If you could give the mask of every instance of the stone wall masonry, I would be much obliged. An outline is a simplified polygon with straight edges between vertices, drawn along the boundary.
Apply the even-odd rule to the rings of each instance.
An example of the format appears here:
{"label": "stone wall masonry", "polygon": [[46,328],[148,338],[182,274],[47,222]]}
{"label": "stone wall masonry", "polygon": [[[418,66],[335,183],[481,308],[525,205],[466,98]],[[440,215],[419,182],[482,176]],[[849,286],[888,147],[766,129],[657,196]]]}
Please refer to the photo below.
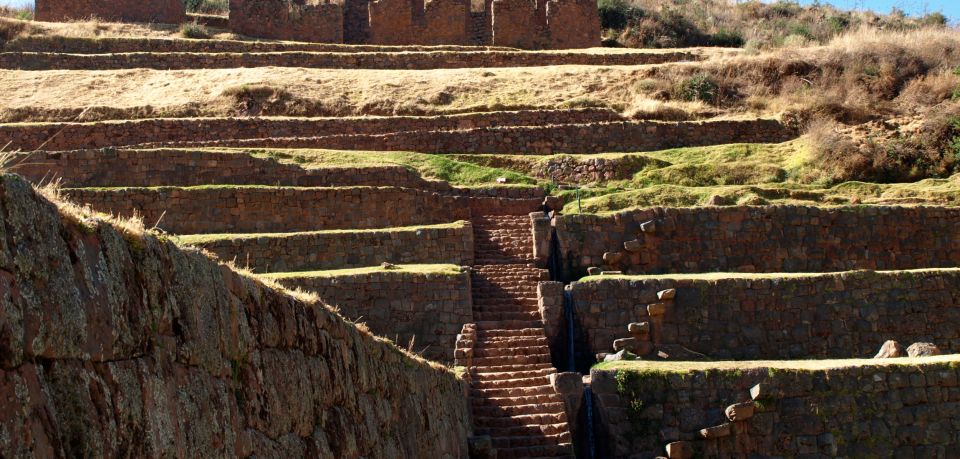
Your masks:
{"label": "stone wall masonry", "polygon": [[317,293],[325,303],[336,306],[346,318],[367,324],[375,334],[394,340],[400,346],[422,354],[425,358],[448,363],[453,362],[456,338],[463,325],[473,321],[470,275],[466,272],[456,274],[379,271],[378,272],[347,275],[317,276],[309,274],[277,277],[279,282],[290,288],[298,288]]}
{"label": "stone wall masonry", "polygon": [[344,229],[366,229],[444,223],[471,218],[469,207],[454,197],[414,189],[382,187],[308,188],[274,187],[213,186],[185,188],[165,187],[158,188],[64,189],[65,197],[105,213],[130,217],[137,213],[149,227],[158,222],[157,227],[175,234],[254,232],[266,233]]}
{"label": "stone wall masonry", "polygon": [[385,262],[396,264],[419,264],[442,263],[463,266],[473,266],[473,228],[469,222],[460,222],[456,224],[374,230],[340,231],[243,235],[239,234],[185,239],[184,242],[200,247],[213,253],[223,260],[236,260],[237,264],[257,272],[277,272],[323,270],[377,266]]}
{"label": "stone wall masonry", "polygon": [[0,50],[10,52],[68,53],[73,54],[107,54],[141,52],[167,53],[171,52],[188,53],[252,53],[301,51],[347,53],[377,52],[428,51],[511,51],[510,48],[486,46],[436,45],[427,46],[407,45],[402,47],[369,45],[263,41],[176,39],[166,38],[98,37],[94,39],[85,37],[45,36],[28,36],[9,40],[0,46]]}
{"label": "stone wall masonry", "polygon": [[410,151],[429,153],[517,154],[544,155],[563,153],[631,152],[660,150],[670,148],[738,143],[777,143],[797,138],[797,131],[774,120],[757,120],[753,121],[721,121],[669,122],[651,121],[496,127],[455,130],[407,131],[382,134],[339,135],[316,137],[257,138],[235,140],[182,142],[164,144],[184,148],[210,147],[271,148],[321,148],[351,150]]}
{"label": "stone wall masonry", "polygon": [[[650,341],[657,347],[680,346],[716,360],[750,360],[872,357],[887,339],[905,343],[934,342],[945,352],[960,352],[960,269],[938,270],[872,272],[868,271],[818,274],[756,276],[746,275],[718,275],[609,278],[603,276],[576,283],[571,288],[580,342],[586,344],[588,353],[613,352],[614,340],[629,337],[628,324],[648,322],[651,326]],[[658,300],[657,292],[676,288],[676,299],[668,304]],[[649,304],[667,304],[662,316]]]}
{"label": "stone wall masonry", "polygon": [[71,215],[61,216],[54,205],[36,195],[27,181],[10,175],[0,178],[0,240],[17,242],[0,247],[2,295],[0,346],[0,455],[7,457],[342,457],[465,458],[469,421],[463,382],[445,369],[408,356],[393,345],[361,331],[318,302],[303,302],[217,264],[198,252],[179,249],[169,241]]}
{"label": "stone wall masonry", "polygon": [[492,37],[494,45],[529,49],[537,47],[542,41],[544,23],[538,14],[536,2],[531,0],[493,0],[492,5]]}
{"label": "stone wall masonry", "polygon": [[347,134],[378,134],[401,131],[424,131],[440,129],[466,129],[497,126],[528,126],[613,121],[622,119],[615,111],[603,109],[576,109],[572,110],[535,110],[427,116],[364,117],[273,118],[168,118],[80,123],[72,122],[0,124],[0,142],[8,146],[8,151],[30,151],[41,148],[49,151],[128,146],[137,144],[216,141],[226,139],[250,139],[307,136],[329,136]]}
{"label": "stone wall masonry", "polygon": [[185,6],[181,0],[35,0],[35,12],[36,20],[50,22],[62,22],[89,18],[94,17],[107,21],[119,22],[153,22],[179,24],[185,21],[186,17]]}
{"label": "stone wall masonry", "polygon": [[[960,219],[960,209],[945,207],[861,206],[836,207],[778,206],[701,207],[697,208],[650,208],[626,211],[610,215],[568,215],[557,217],[555,224],[562,252],[575,271],[582,272],[591,265],[620,270],[630,274],[694,273],[721,271],[756,272],[823,272],[859,269],[893,270],[959,266],[960,262],[960,239],[956,234]],[[611,261],[619,259],[616,263],[603,262],[605,252]]]}
{"label": "stone wall masonry", "polygon": [[229,13],[230,30],[244,35],[275,39],[325,43],[343,43],[343,11],[341,5],[324,0],[230,0]]}
{"label": "stone wall masonry", "polygon": [[35,182],[59,179],[63,187],[122,187],[189,186],[223,184],[246,185],[267,184],[281,186],[339,187],[346,186],[395,186],[459,194],[446,182],[425,180],[415,171],[402,166],[383,166],[304,168],[298,164],[281,162],[273,158],[242,153],[166,149],[144,150],[119,150],[107,148],[98,150],[82,150],[55,152],[37,152],[16,154],[12,171]]}
{"label": "stone wall masonry", "polygon": [[406,69],[410,70],[515,67],[570,65],[610,66],[617,65],[644,65],[697,60],[699,56],[690,52],[649,52],[597,53],[554,51],[526,52],[481,50],[460,52],[450,51],[421,51],[334,53],[296,51],[276,53],[164,53],[138,52],[122,54],[76,54],[13,52],[0,53],[0,69],[23,70],[108,70],[142,68],[162,70],[244,68],[272,66],[341,69]]}
{"label": "stone wall masonry", "polygon": [[[681,371],[651,365],[592,371],[595,420],[600,429],[596,443],[600,448],[598,457],[647,459],[667,455],[664,447],[672,442],[673,451],[683,449],[692,455],[673,455],[669,457],[725,458],[742,457],[785,457],[808,458],[846,457],[953,458],[959,443],[960,395],[956,356],[901,362],[899,358],[882,361],[831,361],[807,368],[787,362],[772,362],[769,367],[751,366],[745,369],[696,365]],[[753,387],[758,387],[756,400],[751,397]],[[731,407],[734,421],[724,412]]]}
{"label": "stone wall masonry", "polygon": [[546,29],[548,36],[546,47],[550,49],[567,49],[586,48],[599,46],[601,25],[599,15],[597,14],[598,6],[596,0],[548,0],[546,4]]}

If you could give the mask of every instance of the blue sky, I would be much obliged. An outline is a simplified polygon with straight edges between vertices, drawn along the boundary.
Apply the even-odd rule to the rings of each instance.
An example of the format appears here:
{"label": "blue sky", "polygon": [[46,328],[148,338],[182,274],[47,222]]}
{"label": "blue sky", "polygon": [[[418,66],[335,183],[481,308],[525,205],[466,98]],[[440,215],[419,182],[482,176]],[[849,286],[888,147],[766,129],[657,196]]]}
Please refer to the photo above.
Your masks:
{"label": "blue sky", "polygon": [[[836,6],[847,9],[871,9],[883,13],[887,13],[895,6],[904,10],[913,15],[921,15],[928,12],[938,11],[943,13],[955,24],[960,18],[960,0],[822,0],[822,3],[830,3]],[[0,0],[0,5],[14,5],[19,6],[32,4],[34,0]],[[812,0],[799,0],[808,5]]]}

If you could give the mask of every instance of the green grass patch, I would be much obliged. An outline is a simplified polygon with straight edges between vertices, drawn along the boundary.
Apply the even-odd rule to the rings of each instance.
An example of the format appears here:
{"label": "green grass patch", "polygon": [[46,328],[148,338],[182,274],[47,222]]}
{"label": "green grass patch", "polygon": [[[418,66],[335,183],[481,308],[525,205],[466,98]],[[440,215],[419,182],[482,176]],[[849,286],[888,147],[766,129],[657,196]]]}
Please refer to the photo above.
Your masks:
{"label": "green grass patch", "polygon": [[300,278],[323,278],[377,274],[405,274],[428,275],[443,275],[454,276],[462,274],[461,267],[450,264],[408,264],[406,265],[395,265],[395,268],[387,270],[380,266],[346,269],[275,273],[261,274],[261,277],[277,280]]}
{"label": "green grass patch", "polygon": [[626,280],[669,280],[680,281],[685,280],[704,281],[733,280],[738,279],[747,280],[811,278],[835,276],[840,274],[857,275],[888,275],[892,276],[903,275],[912,275],[928,273],[960,273],[960,268],[929,268],[927,269],[880,271],[863,270],[819,273],[754,273],[722,272],[686,274],[638,275],[609,275],[587,276],[577,282],[600,282],[613,279]]}
{"label": "green grass patch", "polygon": [[763,360],[753,361],[714,361],[708,362],[686,361],[620,361],[599,363],[591,368],[602,371],[621,371],[647,373],[681,373],[719,371],[729,371],[733,372],[756,369],[791,370],[798,371],[814,371],[865,366],[920,365],[934,365],[960,362],[960,354],[927,357],[880,359],[842,359],[767,361]]}
{"label": "green grass patch", "polygon": [[217,241],[241,239],[305,237],[317,235],[329,235],[363,233],[382,233],[386,235],[390,233],[405,232],[412,232],[424,230],[456,229],[465,227],[466,221],[458,221],[451,223],[431,225],[368,229],[350,229],[326,230],[303,232],[275,233],[237,233],[203,234],[172,236],[173,240],[180,244],[187,245],[201,245]]}

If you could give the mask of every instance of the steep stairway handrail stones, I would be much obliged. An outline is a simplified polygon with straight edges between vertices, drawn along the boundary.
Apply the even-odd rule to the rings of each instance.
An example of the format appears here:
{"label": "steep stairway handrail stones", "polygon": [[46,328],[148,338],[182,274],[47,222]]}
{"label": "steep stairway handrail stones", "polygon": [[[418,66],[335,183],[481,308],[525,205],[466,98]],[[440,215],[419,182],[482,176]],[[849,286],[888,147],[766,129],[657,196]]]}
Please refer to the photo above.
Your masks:
{"label": "steep stairway handrail stones", "polygon": [[563,397],[554,390],[550,377],[555,374],[537,303],[536,292],[538,282],[545,278],[546,272],[535,267],[533,256],[533,228],[528,212],[509,215],[480,214],[473,217],[476,263],[472,277],[474,301],[474,323],[464,327],[457,349],[458,362],[467,365],[470,385],[470,400],[475,435],[488,435],[500,458],[553,457],[573,457],[571,438]]}

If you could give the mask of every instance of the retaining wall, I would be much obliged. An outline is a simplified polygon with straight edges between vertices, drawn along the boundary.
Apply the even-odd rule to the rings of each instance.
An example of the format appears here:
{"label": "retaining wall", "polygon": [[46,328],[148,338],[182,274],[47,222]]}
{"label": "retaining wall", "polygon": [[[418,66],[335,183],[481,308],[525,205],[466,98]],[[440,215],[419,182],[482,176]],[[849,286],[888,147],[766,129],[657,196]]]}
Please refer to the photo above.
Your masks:
{"label": "retaining wall", "polygon": [[432,226],[360,231],[341,231],[244,235],[240,234],[185,239],[184,242],[204,248],[224,260],[235,260],[240,265],[257,272],[275,272],[321,270],[377,266],[385,262],[396,264],[418,264],[441,263],[463,266],[473,266],[474,254],[472,225],[467,221],[451,225]]}
{"label": "retaining wall", "polygon": [[[686,440],[692,455],[675,457],[720,458],[743,457],[846,457],[951,458],[960,444],[960,396],[956,356],[945,358],[919,359],[915,363],[835,361],[805,369],[802,363],[772,362],[766,367],[742,369],[695,366],[681,370],[651,366],[628,367],[622,370],[592,371],[592,386],[600,457],[621,458],[652,458],[666,455],[665,444]],[[746,403],[739,406],[737,421],[730,421],[723,411],[735,403]],[[751,400],[750,388],[760,384],[759,400]],[[706,439],[699,430],[712,427]]]}
{"label": "retaining wall", "polygon": [[[799,206],[656,208],[633,210],[610,215],[564,215],[555,220],[562,253],[574,270],[582,273],[586,267],[597,266],[636,274],[695,273],[718,271],[762,272],[819,272],[861,269],[892,270],[959,266],[960,262],[960,239],[956,231],[960,224],[960,209],[943,207],[860,206],[826,208]],[[604,253],[609,253],[608,262],[604,262]],[[651,222],[644,232],[643,223]]]}
{"label": "retaining wall", "polygon": [[343,12],[340,4],[325,1],[307,3],[301,0],[230,0],[229,9],[229,24],[231,31],[245,35],[265,38],[325,43],[343,43]]}
{"label": "retaining wall", "polygon": [[406,131],[381,134],[365,134],[275,138],[249,138],[236,140],[192,141],[154,146],[200,147],[205,146],[256,148],[320,148],[350,150],[411,151],[426,153],[449,153],[547,155],[559,153],[584,153],[652,151],[671,148],[739,143],[778,143],[793,139],[798,135],[797,131],[774,120],[740,121],[663,122],[655,121],[623,122],[534,126],[513,126],[452,130]]}
{"label": "retaining wall", "polygon": [[471,290],[469,273],[426,273],[378,270],[377,272],[345,275],[318,276],[307,273],[299,277],[293,274],[276,278],[284,285],[292,288],[297,287],[317,293],[324,302],[338,307],[343,315],[352,320],[365,323],[376,334],[393,340],[400,346],[422,354],[425,358],[448,363],[453,362],[456,338],[464,323],[471,323],[473,319]]}
{"label": "retaining wall", "polygon": [[177,234],[316,231],[320,230],[381,228],[441,223],[469,219],[471,209],[453,197],[413,189],[381,187],[312,188],[267,187],[225,187],[165,188],[64,189],[65,196],[82,204],[88,204],[96,211],[128,217],[136,212],[150,228],[156,221],[160,229]]}
{"label": "retaining wall", "polygon": [[468,129],[481,127],[523,125],[529,126],[610,121],[621,119],[615,111],[603,109],[576,109],[572,110],[540,110],[429,116],[297,118],[227,118],[153,119],[83,123],[24,123],[0,124],[0,141],[12,151],[29,151],[41,148],[48,150],[73,150],[89,148],[112,147],[150,143],[195,142],[207,142],[228,139],[252,139],[307,136],[329,136],[349,134],[378,134],[400,131],[425,131],[443,129]]}
{"label": "retaining wall", "polygon": [[155,22],[177,24],[184,22],[186,18],[185,6],[181,0],[35,0],[35,16],[37,21],[58,22],[86,19],[93,17],[110,22]]}
{"label": "retaining wall", "polygon": [[3,44],[0,50],[11,52],[19,51],[28,52],[86,54],[106,54],[140,52],[219,53],[225,52],[238,53],[301,51],[348,53],[365,52],[438,51],[486,51],[491,50],[510,51],[510,48],[477,46],[439,45],[427,46],[407,45],[402,47],[373,45],[279,42],[272,41],[208,40],[168,38],[100,37],[95,38],[55,36],[28,36],[13,39]]}
{"label": "retaining wall", "polygon": [[27,70],[108,70],[142,68],[164,70],[238,68],[267,66],[342,69],[405,69],[409,70],[576,65],[608,66],[619,65],[644,65],[697,60],[697,55],[686,52],[646,52],[600,53],[551,51],[531,52],[486,50],[470,52],[435,51],[340,53],[328,53],[295,51],[276,53],[166,53],[138,52],[123,54],[72,54],[17,52],[0,53],[0,68]]}
{"label": "retaining wall", "polygon": [[36,195],[26,180],[7,175],[0,179],[0,240],[18,242],[0,249],[4,306],[0,308],[0,398],[5,406],[0,412],[0,455],[7,457],[229,456],[286,457],[467,457],[466,439],[470,430],[464,383],[447,370],[410,357],[396,347],[361,331],[319,303],[305,303],[213,262],[199,252],[179,250],[173,243],[72,216],[61,217],[54,205]]}
{"label": "retaining wall", "polygon": [[[757,276],[745,275],[716,275],[608,278],[602,276],[575,283],[571,288],[579,340],[589,353],[612,352],[614,340],[630,337],[629,323],[650,323],[650,341],[654,348],[681,348],[719,360],[810,359],[815,358],[859,358],[874,356],[886,340],[897,340],[907,346],[915,342],[933,342],[945,352],[960,352],[960,269],[876,272],[858,271],[841,273]],[[676,288],[676,299],[669,302],[658,301],[657,292]],[[663,315],[656,311],[655,302],[666,305]]]}

